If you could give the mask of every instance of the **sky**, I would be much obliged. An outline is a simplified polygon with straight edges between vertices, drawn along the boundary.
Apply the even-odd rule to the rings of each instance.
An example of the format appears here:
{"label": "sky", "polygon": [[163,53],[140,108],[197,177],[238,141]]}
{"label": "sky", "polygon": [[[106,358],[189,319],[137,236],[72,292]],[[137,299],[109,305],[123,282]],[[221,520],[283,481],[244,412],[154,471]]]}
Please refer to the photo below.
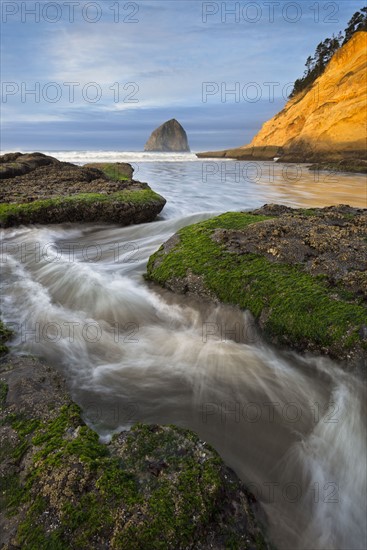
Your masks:
{"label": "sky", "polygon": [[215,150],[238,146],[250,142],[263,123],[282,108],[295,80],[303,74],[305,61],[321,40],[345,28],[349,19],[365,3],[352,0],[327,1],[303,0],[293,1],[277,0],[225,2],[190,0],[99,0],[13,1],[1,0],[1,151],[103,150],[140,151],[154,129],[170,118],[176,118],[186,130],[192,151]]}

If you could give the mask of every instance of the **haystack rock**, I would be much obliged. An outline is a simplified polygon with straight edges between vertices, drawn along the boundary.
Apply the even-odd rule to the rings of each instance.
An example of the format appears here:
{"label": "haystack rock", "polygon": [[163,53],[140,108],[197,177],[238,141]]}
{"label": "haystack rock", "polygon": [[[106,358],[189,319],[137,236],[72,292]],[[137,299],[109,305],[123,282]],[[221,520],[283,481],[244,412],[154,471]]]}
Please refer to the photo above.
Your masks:
{"label": "haystack rock", "polygon": [[189,152],[190,150],[186,133],[184,129],[176,119],[171,119],[153,131],[149,139],[145,145],[144,150],[147,151],[174,152]]}
{"label": "haystack rock", "polygon": [[367,56],[367,32],[359,31],[352,38],[334,54],[322,75],[308,88],[300,92],[289,100],[283,110],[265,124],[250,144],[229,150],[198,154],[199,157],[215,156],[245,160],[268,160],[277,157],[286,162],[290,161],[303,162],[326,160],[334,161],[351,158],[366,159],[366,130],[367,108],[366,70]]}

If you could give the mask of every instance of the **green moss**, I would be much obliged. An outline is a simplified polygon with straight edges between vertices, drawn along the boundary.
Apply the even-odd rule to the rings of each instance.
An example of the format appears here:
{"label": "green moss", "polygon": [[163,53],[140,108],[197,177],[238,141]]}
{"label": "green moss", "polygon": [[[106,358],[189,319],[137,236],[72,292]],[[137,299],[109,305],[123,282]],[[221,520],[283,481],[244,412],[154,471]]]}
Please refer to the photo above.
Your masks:
{"label": "green moss", "polygon": [[117,181],[123,181],[131,179],[130,174],[126,173],[126,165],[122,165],[118,163],[99,163],[94,165],[99,168],[104,174],[112,180]]}
{"label": "green moss", "polygon": [[[1,422],[1,425],[9,425],[17,434],[18,438],[18,442],[11,441],[5,442],[0,455],[1,460],[10,458],[13,464],[19,463],[30,447],[30,441],[32,436],[42,423],[37,419],[27,419],[24,415],[16,414],[7,414]],[[11,473],[0,478],[0,483],[1,489],[0,508],[5,509],[8,515],[13,515],[17,513],[19,506],[29,498],[29,487],[20,481],[19,476],[15,473]]]}
{"label": "green moss", "polygon": [[[229,488],[233,492],[237,487],[223,476],[223,463],[215,451],[203,444],[195,434],[173,426],[161,427],[138,424],[108,447],[99,443],[98,436],[83,423],[78,406],[71,404],[61,408],[57,417],[46,422],[35,419],[29,420],[19,415],[9,413],[5,422],[16,431],[19,438],[18,455],[23,456],[19,446],[29,453],[27,473],[21,477],[15,474],[1,480],[0,503],[9,515],[22,511],[16,538],[19,547],[31,550],[48,549],[57,550],[94,548],[108,544],[111,549],[147,549],[186,548],[206,539],[208,529],[216,526],[216,514],[221,511],[223,496]],[[220,535],[226,548],[241,548],[241,538],[230,525],[228,531]],[[150,469],[151,465],[161,468],[158,474]]]}
{"label": "green moss", "polygon": [[4,476],[0,477],[0,510],[6,510],[8,516],[14,515],[17,511],[20,505],[28,498],[27,490],[21,485],[18,474],[9,474]]}
{"label": "green moss", "polygon": [[5,406],[7,394],[8,392],[8,386],[5,382],[1,381],[0,382],[0,410]]}
{"label": "green moss", "polygon": [[25,520],[19,526],[17,537],[22,549],[29,550],[70,550],[70,545],[66,544],[62,539],[60,527],[50,533],[46,533],[42,525],[39,521],[40,517],[42,517],[42,513],[46,511],[46,503],[44,498],[37,496],[29,509]]}
{"label": "green moss", "polygon": [[139,501],[136,480],[132,474],[125,471],[123,461],[112,456],[109,461],[109,467],[103,473],[96,482],[96,486],[99,490],[101,494],[109,499],[122,499],[130,504],[134,504]]}
{"label": "green moss", "polygon": [[[184,458],[177,454],[177,437],[184,437],[185,432],[174,433],[172,429],[155,430],[148,426],[137,425],[125,438],[123,458],[109,455],[106,447],[98,443],[90,429],[79,430],[71,446],[69,440],[62,435],[74,426],[76,407],[65,407],[60,417],[41,429],[31,442],[42,447],[34,456],[36,473],[32,478],[32,486],[37,486],[38,480],[42,480],[48,468],[59,471],[77,458],[88,472],[92,472],[94,481],[89,491],[76,499],[57,494],[60,505],[58,532],[53,534],[53,540],[42,528],[32,529],[32,525],[42,525],[40,518],[43,510],[49,508],[48,499],[39,495],[30,508],[18,531],[18,539],[24,548],[51,548],[53,544],[80,549],[87,547],[92,540],[102,539],[111,541],[111,548],[128,549],[177,547],[184,548],[200,536],[200,532],[213,518],[219,504],[223,481],[220,474],[222,463],[217,455],[200,464],[190,450]],[[161,478],[151,474],[147,469],[147,462],[162,460],[162,456],[169,471],[169,477]],[[116,529],[116,521],[122,511],[125,518],[120,528]],[[147,475],[143,485],[137,482],[145,471]],[[60,453],[63,461],[55,464],[55,456]],[[139,510],[144,510],[143,514],[135,514]],[[193,439],[193,449],[198,439]]]}
{"label": "green moss", "polygon": [[9,351],[7,345],[6,346],[7,341],[12,337],[13,332],[7,328],[1,320],[0,321],[0,356],[7,353]]}
{"label": "green moss", "polygon": [[74,504],[67,503],[64,505],[62,519],[62,532],[68,531],[72,533],[73,548],[83,549],[90,546],[90,542],[95,537],[99,537],[111,532],[114,521],[114,511],[112,503],[108,503],[99,497],[99,495],[94,493],[89,493],[82,496],[79,502]]}
{"label": "green moss", "polygon": [[329,288],[326,280],[313,277],[304,271],[301,265],[289,265],[271,262],[259,255],[251,254],[235,255],[212,240],[211,236],[216,228],[243,229],[249,224],[257,222],[267,218],[245,213],[228,213],[207,221],[184,228],[179,232],[180,242],[167,254],[160,248],[149,260],[147,277],[163,285],[176,278],[184,278],[189,270],[193,273],[203,277],[205,286],[223,302],[237,305],[244,309],[249,309],[258,320],[264,311],[267,318],[264,322],[264,332],[281,343],[293,345],[298,348],[304,348],[310,341],[319,348],[332,346],[336,349],[350,350],[356,342],[360,341],[359,332],[361,325],[367,323],[367,311],[361,300],[349,301],[348,293],[342,288]]}
{"label": "green moss", "polygon": [[[80,410],[78,406],[74,404],[62,407],[59,416],[48,424],[41,427],[32,439],[32,444],[37,447],[42,447],[35,455],[35,461],[43,460],[44,465],[60,465],[65,457],[71,455],[79,458],[82,462],[91,463],[96,459],[107,454],[106,447],[98,443],[98,435],[87,427],[81,424]],[[65,436],[68,429],[71,435],[69,438]],[[71,433],[75,430],[76,434]]]}
{"label": "green moss", "polygon": [[311,208],[306,208],[308,209],[299,209],[299,212],[304,216],[308,216],[310,217],[315,216],[317,215],[317,211],[315,209]]}
{"label": "green moss", "polygon": [[37,419],[28,419],[23,415],[11,413],[5,416],[0,422],[0,426],[5,425],[9,426],[17,433],[18,439],[18,443],[8,448],[7,454],[17,461],[19,462],[28,449],[30,445],[30,440],[33,434],[42,423]]}
{"label": "green moss", "polygon": [[26,436],[33,433],[38,429],[41,424],[39,420],[34,418],[32,419],[28,419],[23,416],[19,415],[15,415],[11,418],[10,423],[11,427],[17,432],[18,436],[22,439]]}
{"label": "green moss", "polygon": [[36,215],[40,215],[52,207],[56,207],[59,209],[66,209],[70,206],[79,207],[88,207],[92,205],[97,205],[112,204],[120,202],[133,205],[144,204],[157,200],[161,201],[162,197],[150,189],[146,188],[141,190],[124,190],[110,194],[89,193],[85,193],[64,197],[51,198],[22,204],[4,203],[0,205],[0,221],[3,225],[7,225],[11,220],[12,217],[18,217],[22,218],[33,217]]}
{"label": "green moss", "polygon": [[16,461],[20,461],[29,448],[29,444],[28,441],[22,440],[22,442],[17,445],[14,449],[11,455]]}
{"label": "green moss", "polygon": [[[102,529],[106,528],[109,509],[98,495],[90,494],[82,495],[80,502],[70,502],[60,493],[60,504],[62,508],[59,513],[62,520],[59,528],[54,533],[48,533],[42,528],[39,520],[43,510],[49,507],[48,499],[44,496],[38,495],[35,500],[31,500],[36,486],[52,471],[59,471],[61,475],[65,475],[66,480],[71,467],[75,461],[84,465],[80,475],[87,475],[90,469],[108,473],[113,476],[113,470],[108,461],[108,448],[98,442],[98,435],[83,424],[80,414],[80,408],[73,404],[61,408],[60,413],[56,418],[46,423],[36,423],[25,428],[23,421],[15,419],[11,420],[12,427],[18,430],[18,434],[32,433],[31,445],[36,449],[33,455],[33,465],[28,474],[25,485],[27,492],[27,499],[31,504],[27,512],[25,520],[20,524],[18,531],[18,540],[24,548],[71,548],[64,531],[72,532],[78,529],[75,548],[84,548],[88,546],[88,537]],[[106,501],[110,501],[110,495],[106,495]],[[26,444],[30,446],[29,439]]]}
{"label": "green moss", "polygon": [[[154,427],[138,424],[127,437],[125,443],[125,465],[129,470],[144,471],[147,460],[154,463],[163,460],[168,471],[170,480],[166,478],[162,481],[151,474],[148,483],[148,491],[145,495],[146,507],[146,518],[143,525],[130,525],[116,537],[116,547],[124,549],[155,548],[184,548],[200,538],[199,531],[213,520],[213,516],[217,508],[223,482],[220,475],[221,461],[217,455],[200,463],[190,451],[183,457],[177,454],[177,434],[181,433],[183,437],[187,438],[188,432],[169,429],[157,431]],[[134,435],[137,431],[139,435],[139,445],[137,445]],[[193,434],[193,446],[200,440]]]}
{"label": "green moss", "polygon": [[[221,270],[231,266],[231,261],[236,261],[234,255],[223,252],[221,247],[212,241],[211,236],[215,229],[219,228],[226,229],[242,229],[248,225],[269,218],[264,216],[256,216],[251,214],[235,213],[227,213],[200,223],[186,227],[179,231],[180,242],[166,256],[163,251],[163,246],[154,254],[150,257],[147,268],[147,277],[163,285],[170,279],[177,277],[185,277],[189,269],[199,275],[205,274],[205,281],[215,283],[216,278],[220,287],[220,281],[224,275]],[[155,267],[156,259],[160,265]],[[230,287],[225,290],[230,290]]]}

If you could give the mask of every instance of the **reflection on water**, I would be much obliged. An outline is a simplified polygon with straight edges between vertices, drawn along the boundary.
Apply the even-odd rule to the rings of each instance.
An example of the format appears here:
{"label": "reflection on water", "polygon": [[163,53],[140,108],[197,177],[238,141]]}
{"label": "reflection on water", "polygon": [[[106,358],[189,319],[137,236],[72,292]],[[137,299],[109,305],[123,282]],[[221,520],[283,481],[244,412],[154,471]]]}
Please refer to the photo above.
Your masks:
{"label": "reflection on water", "polygon": [[[257,207],[266,202],[308,206],[343,202],[364,207],[365,179],[359,176],[340,176],[339,183],[313,182],[314,175],[305,170],[299,181],[288,182],[280,165],[261,162],[262,178],[258,181],[238,178],[236,162],[224,162],[233,173],[230,180],[224,182],[221,164],[204,166],[203,162],[152,163],[139,165],[139,178],[147,181],[168,199],[161,221],[124,228],[106,225],[78,224],[11,229],[4,231],[4,243],[8,252],[3,270],[5,294],[2,307],[6,321],[14,323],[17,330],[14,351],[43,355],[59,367],[68,379],[74,398],[83,406],[88,422],[105,438],[136,421],[174,423],[193,429],[213,445],[256,495],[266,515],[270,536],[279,549],[366,549],[366,389],[364,383],[329,360],[278,352],[263,342],[249,314],[236,308],[200,303],[170,294],[144,282],[142,277],[149,255],[180,227],[207,218],[215,212]],[[264,173],[268,168],[274,172],[273,181],[266,181]]]}
{"label": "reflection on water", "polygon": [[313,172],[304,164],[283,164],[271,162],[249,162],[209,160],[186,163],[169,163],[162,168],[162,163],[140,163],[136,177],[149,182],[155,189],[167,198],[168,204],[165,210],[169,216],[198,211],[217,211],[251,209],[271,202],[280,203],[295,207],[317,207],[329,205],[346,204],[363,208],[367,208],[367,179],[365,175],[354,175],[319,171]]}

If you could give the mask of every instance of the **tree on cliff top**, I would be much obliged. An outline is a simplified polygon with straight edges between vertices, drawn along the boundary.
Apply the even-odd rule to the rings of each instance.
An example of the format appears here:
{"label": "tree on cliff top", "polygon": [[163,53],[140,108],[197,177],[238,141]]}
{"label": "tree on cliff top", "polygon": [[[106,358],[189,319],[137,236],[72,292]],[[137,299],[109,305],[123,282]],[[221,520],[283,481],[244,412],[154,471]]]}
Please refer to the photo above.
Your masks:
{"label": "tree on cliff top", "polygon": [[363,7],[360,11],[355,12],[350,20],[346,29],[345,30],[345,37],[342,46],[348,42],[355,32],[362,31],[367,31],[367,7]]}
{"label": "tree on cliff top", "polygon": [[340,31],[336,37],[333,33],[332,38],[327,38],[317,45],[314,56],[308,56],[305,64],[306,69],[302,78],[296,80],[292,91],[289,97],[293,97],[300,92],[312,84],[325,70],[328,63],[336,51],[343,45],[347,43],[356,32],[361,31],[367,31],[367,7],[363,7],[360,11],[355,12],[349,22],[344,34]]}

